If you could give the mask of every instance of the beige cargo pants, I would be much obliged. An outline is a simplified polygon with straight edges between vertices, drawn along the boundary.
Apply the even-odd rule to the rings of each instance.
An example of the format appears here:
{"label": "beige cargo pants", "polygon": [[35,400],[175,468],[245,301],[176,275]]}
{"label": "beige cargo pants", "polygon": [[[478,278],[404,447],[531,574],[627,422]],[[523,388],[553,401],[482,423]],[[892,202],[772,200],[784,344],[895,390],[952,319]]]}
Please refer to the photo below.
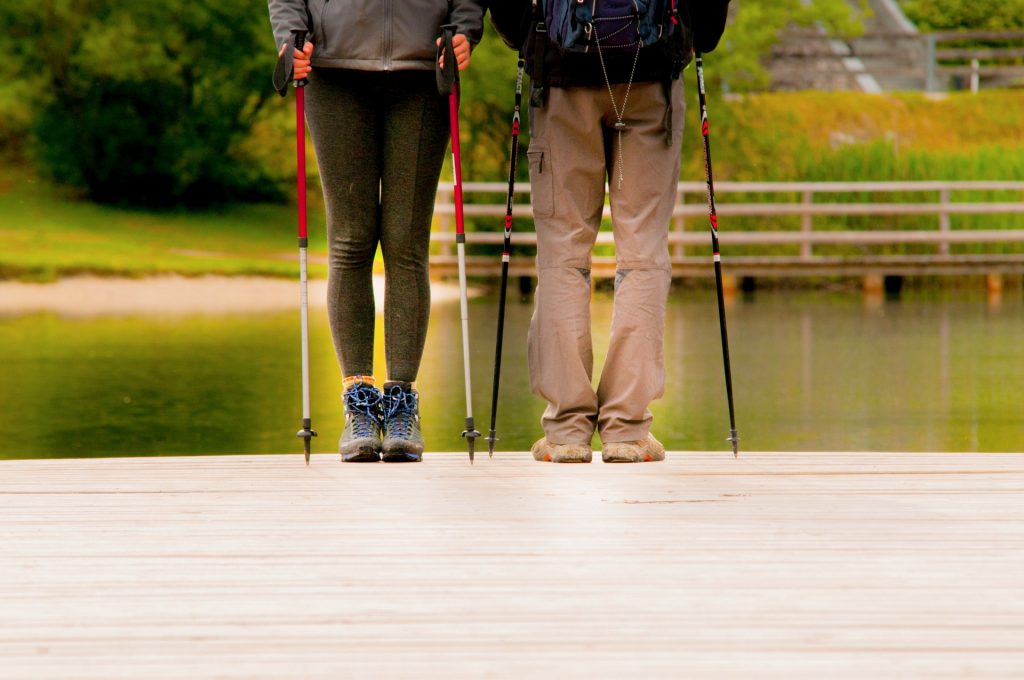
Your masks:
{"label": "beige cargo pants", "polygon": [[[672,83],[670,116],[662,83],[633,83],[623,119],[628,127],[620,136],[614,130],[616,116],[607,88],[550,88],[545,107],[530,109],[531,140],[528,152],[537,244],[538,285],[529,335],[529,365],[532,390],[549,403],[541,419],[546,438],[553,444],[590,443],[596,427],[604,444],[645,439],[651,426],[650,402],[664,393],[663,342],[666,304],[671,278],[667,236],[677,190],[684,109],[681,80]],[[616,273],[612,327],[606,360],[596,391],[592,384],[593,360],[590,313],[590,275],[592,250],[601,223],[606,181],[609,185],[616,258]],[[612,86],[619,106],[626,97],[626,85]],[[623,181],[619,187],[620,158]]]}

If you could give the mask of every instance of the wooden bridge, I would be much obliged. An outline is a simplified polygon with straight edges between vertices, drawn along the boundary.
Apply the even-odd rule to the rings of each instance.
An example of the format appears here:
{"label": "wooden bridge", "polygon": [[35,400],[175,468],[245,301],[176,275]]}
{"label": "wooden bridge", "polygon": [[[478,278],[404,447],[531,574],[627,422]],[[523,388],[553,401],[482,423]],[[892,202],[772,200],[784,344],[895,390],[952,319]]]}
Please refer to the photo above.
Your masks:
{"label": "wooden bridge", "polygon": [[[999,228],[999,219],[1024,214],[1024,181],[920,181],[914,182],[723,182],[715,184],[724,269],[732,276],[787,276],[996,274],[1024,272],[1024,228]],[[681,182],[669,237],[674,277],[708,277],[710,242],[705,199],[706,186],[701,182]],[[502,183],[465,183],[466,218],[492,218],[495,228],[488,230],[467,233],[467,244],[501,244],[506,185]],[[438,276],[454,275],[457,266],[453,250],[451,186],[440,186],[435,212],[440,225],[432,237],[437,246],[430,265]],[[529,203],[514,204],[513,245],[536,245]],[[613,248],[612,232],[601,231],[596,242],[600,249],[593,259],[595,277],[614,277],[614,256],[599,251]],[[471,275],[497,275],[500,271],[499,249],[492,256],[470,255],[466,262]],[[509,271],[518,277],[536,274],[532,254],[513,255]],[[990,217],[991,225],[984,228],[963,228],[962,217],[972,215]],[[771,224],[773,228],[736,229],[738,218],[752,218]],[[893,228],[885,225],[898,219],[917,218],[917,225],[930,222],[925,228]],[[836,218],[861,221],[857,228],[837,227]],[[529,182],[517,184],[517,197],[529,197]],[[605,219],[610,218],[610,209],[606,204]]]}
{"label": "wooden bridge", "polygon": [[539,464],[523,453],[500,453],[469,466],[465,453],[428,454],[423,465],[340,465],[336,455],[318,454],[307,468],[300,454],[267,456],[0,461],[0,678],[181,679],[577,677],[939,678],[1024,677],[1024,454],[767,453],[673,453],[666,462],[631,466]]}

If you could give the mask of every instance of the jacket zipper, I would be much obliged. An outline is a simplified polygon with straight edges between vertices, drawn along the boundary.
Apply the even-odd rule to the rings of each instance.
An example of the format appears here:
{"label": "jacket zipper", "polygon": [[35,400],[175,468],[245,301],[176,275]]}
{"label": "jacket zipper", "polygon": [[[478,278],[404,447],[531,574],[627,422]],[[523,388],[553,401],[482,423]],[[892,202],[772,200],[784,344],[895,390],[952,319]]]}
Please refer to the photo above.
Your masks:
{"label": "jacket zipper", "polygon": [[[324,44],[320,45],[316,45],[316,49],[322,53],[320,54],[326,54],[326,50],[327,32],[325,28],[325,19],[327,7],[329,4],[330,0],[325,0],[323,7],[321,9],[319,20],[320,21],[319,25],[321,28],[321,38]],[[314,36],[315,34],[315,26],[314,28]]]}

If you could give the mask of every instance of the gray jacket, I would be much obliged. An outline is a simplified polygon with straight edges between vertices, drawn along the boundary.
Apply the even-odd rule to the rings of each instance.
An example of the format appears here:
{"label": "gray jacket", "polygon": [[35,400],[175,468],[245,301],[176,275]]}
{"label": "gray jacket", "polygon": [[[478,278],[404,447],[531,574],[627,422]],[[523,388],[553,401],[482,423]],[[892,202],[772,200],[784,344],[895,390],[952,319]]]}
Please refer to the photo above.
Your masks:
{"label": "gray jacket", "polygon": [[436,54],[436,42],[442,24],[451,23],[458,26],[458,32],[467,36],[473,45],[480,41],[483,29],[483,3],[476,0],[268,0],[270,18],[277,46],[294,42],[290,32],[295,29],[312,29],[311,39],[315,46],[312,66],[374,71],[411,70],[434,70]]}

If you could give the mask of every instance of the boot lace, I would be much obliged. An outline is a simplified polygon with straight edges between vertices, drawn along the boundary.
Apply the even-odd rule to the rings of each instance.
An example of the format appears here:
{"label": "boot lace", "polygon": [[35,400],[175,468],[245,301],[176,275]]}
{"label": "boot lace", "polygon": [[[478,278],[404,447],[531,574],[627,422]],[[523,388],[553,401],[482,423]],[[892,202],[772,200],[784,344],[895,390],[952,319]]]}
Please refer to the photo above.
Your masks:
{"label": "boot lace", "polygon": [[344,392],[344,400],[346,411],[351,417],[353,438],[363,438],[377,436],[374,425],[379,428],[380,422],[379,412],[382,398],[380,392],[374,387],[363,383],[359,383]]}
{"label": "boot lace", "polygon": [[393,385],[387,389],[384,395],[384,418],[390,436],[402,439],[408,439],[412,437],[418,411],[418,394],[412,391],[403,389],[400,385]]}

